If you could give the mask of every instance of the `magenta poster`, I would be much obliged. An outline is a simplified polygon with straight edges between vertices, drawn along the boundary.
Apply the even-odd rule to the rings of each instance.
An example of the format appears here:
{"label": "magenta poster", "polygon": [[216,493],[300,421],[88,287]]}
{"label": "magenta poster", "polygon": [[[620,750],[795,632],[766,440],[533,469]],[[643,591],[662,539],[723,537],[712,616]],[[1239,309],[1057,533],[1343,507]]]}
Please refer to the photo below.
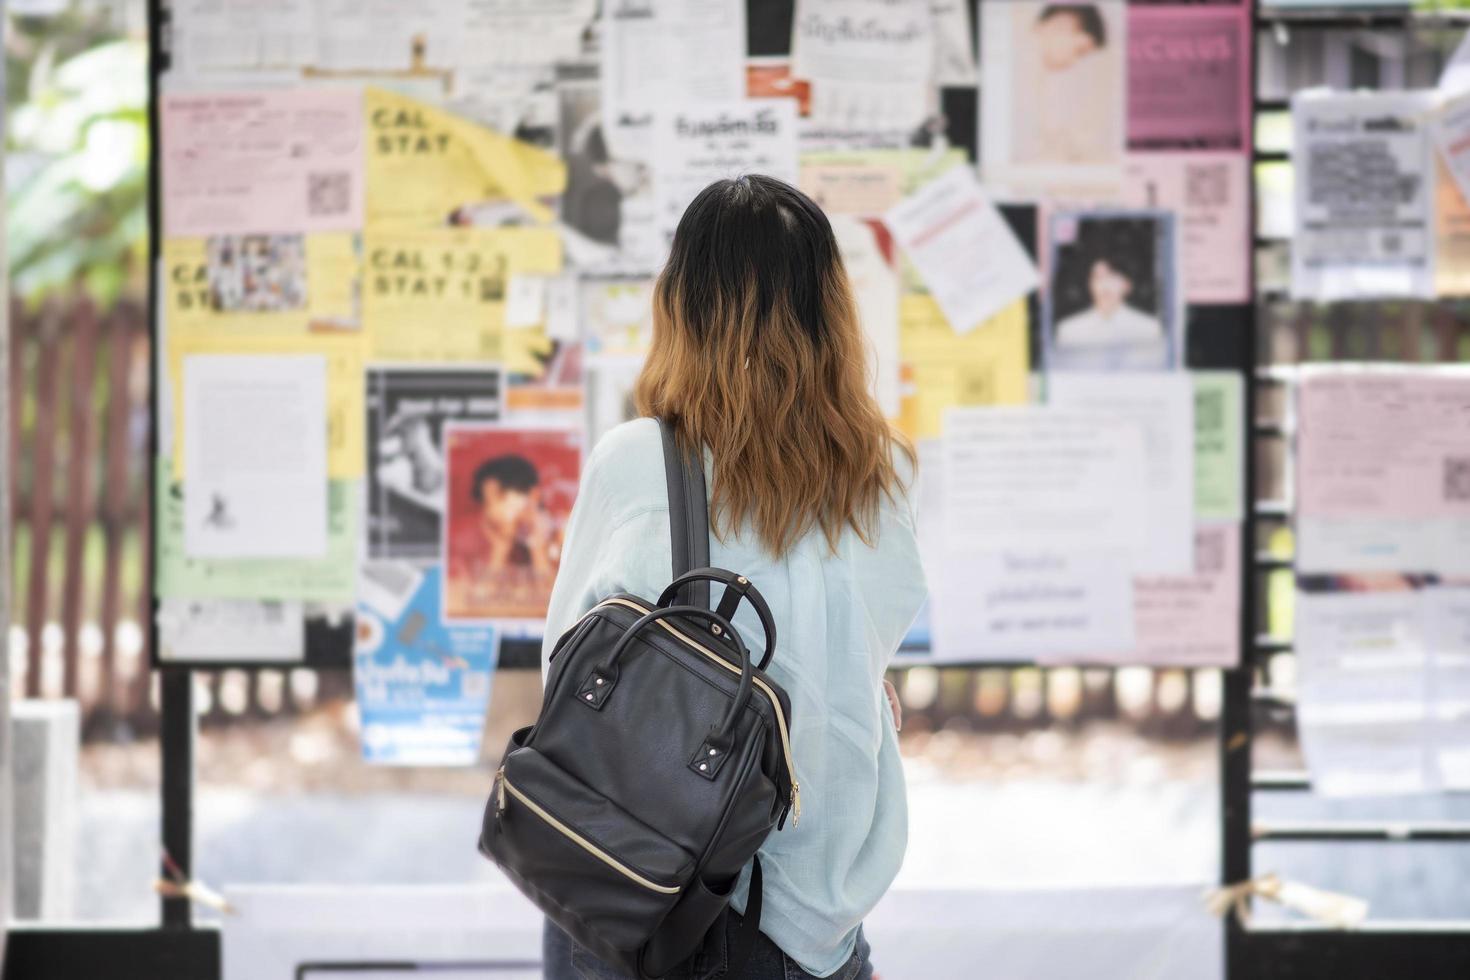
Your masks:
{"label": "magenta poster", "polygon": [[1135,5],[1129,7],[1127,114],[1129,150],[1204,150],[1245,152],[1249,149],[1251,56],[1248,7],[1244,5],[1219,6]]}

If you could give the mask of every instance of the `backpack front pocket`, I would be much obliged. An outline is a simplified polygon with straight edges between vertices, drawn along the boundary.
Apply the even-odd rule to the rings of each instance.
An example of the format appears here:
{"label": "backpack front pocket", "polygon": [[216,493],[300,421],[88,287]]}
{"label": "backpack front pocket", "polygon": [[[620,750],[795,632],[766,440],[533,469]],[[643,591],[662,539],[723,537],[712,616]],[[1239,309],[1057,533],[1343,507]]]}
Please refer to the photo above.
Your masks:
{"label": "backpack front pocket", "polygon": [[496,861],[525,887],[531,887],[544,911],[574,932],[581,932],[556,912],[598,925],[599,938],[618,949],[633,950],[651,935],[692,876],[695,860],[687,851],[581,783],[532,747],[514,749],[498,773],[492,804],[494,826],[485,828],[484,843]]}

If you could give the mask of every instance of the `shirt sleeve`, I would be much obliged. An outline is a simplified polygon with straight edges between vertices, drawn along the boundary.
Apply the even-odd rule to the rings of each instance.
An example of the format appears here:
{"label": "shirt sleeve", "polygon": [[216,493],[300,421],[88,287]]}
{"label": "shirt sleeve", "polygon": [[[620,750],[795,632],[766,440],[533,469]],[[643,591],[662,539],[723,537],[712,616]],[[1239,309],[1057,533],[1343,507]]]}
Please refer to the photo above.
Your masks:
{"label": "shirt sleeve", "polygon": [[[667,511],[664,502],[629,508],[626,493],[619,489],[618,476],[611,468],[619,465],[618,457],[594,450],[588,459],[564,539],[560,564],[548,608],[541,660],[543,684],[549,667],[549,656],[560,636],[601,600],[614,593],[625,592],[653,601],[669,582],[671,563]],[[662,470],[655,475],[662,481]]]}

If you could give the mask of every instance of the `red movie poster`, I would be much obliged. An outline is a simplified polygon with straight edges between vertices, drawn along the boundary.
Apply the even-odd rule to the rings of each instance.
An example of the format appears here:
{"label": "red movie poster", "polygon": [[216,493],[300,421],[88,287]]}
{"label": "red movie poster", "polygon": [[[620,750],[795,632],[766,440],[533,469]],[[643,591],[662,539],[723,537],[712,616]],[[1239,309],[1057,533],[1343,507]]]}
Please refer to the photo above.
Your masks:
{"label": "red movie poster", "polygon": [[544,619],[559,564],[564,535],[579,481],[581,438],[576,431],[467,424],[446,427],[446,450],[448,470],[444,552],[445,571],[444,614],[447,620],[505,620]]}

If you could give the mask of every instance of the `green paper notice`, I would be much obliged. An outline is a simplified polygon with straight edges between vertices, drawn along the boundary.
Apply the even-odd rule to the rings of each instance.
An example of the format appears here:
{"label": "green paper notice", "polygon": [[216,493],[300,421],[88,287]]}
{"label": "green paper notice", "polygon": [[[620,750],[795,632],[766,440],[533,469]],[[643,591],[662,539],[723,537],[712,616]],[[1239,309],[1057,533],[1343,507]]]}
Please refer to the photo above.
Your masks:
{"label": "green paper notice", "polygon": [[329,482],[327,551],[321,558],[293,559],[193,559],[186,556],[183,539],[183,483],[172,481],[170,460],[161,457],[155,462],[156,522],[156,585],[159,596],[206,599],[230,598],[319,602],[350,602],[355,598],[358,527],[358,489],[361,481],[335,480]]}
{"label": "green paper notice", "polygon": [[1243,517],[1243,394],[1241,374],[1229,371],[1191,371],[1195,393],[1195,507],[1197,520],[1241,521]]}

